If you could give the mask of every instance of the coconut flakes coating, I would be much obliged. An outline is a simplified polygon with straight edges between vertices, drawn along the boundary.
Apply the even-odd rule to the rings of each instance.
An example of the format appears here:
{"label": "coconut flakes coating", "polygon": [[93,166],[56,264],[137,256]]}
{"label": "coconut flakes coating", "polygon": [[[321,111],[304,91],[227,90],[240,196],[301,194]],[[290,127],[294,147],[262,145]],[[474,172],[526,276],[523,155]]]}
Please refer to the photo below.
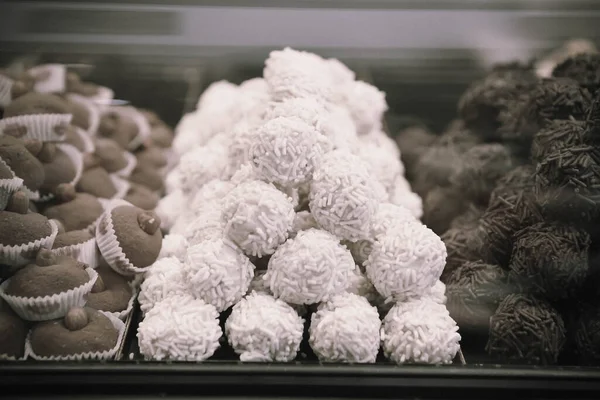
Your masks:
{"label": "coconut flakes coating", "polygon": [[278,117],[267,122],[258,128],[254,141],[250,148],[249,155],[250,161],[260,177],[264,180],[286,187],[299,185],[308,182],[311,178],[316,166],[320,163],[323,155],[329,146],[328,141],[312,127],[298,118]]}
{"label": "coconut flakes coating", "polygon": [[146,315],[143,321],[139,325],[137,334],[140,351],[146,359],[160,361],[164,360],[181,361],[203,361],[211,357],[219,347],[219,340],[222,334],[218,319],[219,315],[214,306],[207,304],[203,301],[189,296],[179,296],[166,299],[156,304]]}
{"label": "coconut flakes coating", "polygon": [[246,293],[254,274],[255,267],[245,255],[229,241],[221,239],[214,239],[201,242],[189,248],[184,265],[184,272],[190,288],[190,292],[194,297],[199,298],[216,307],[219,313],[237,303]]}
{"label": "coconut flakes coating", "polygon": [[183,235],[175,234],[168,234],[164,236],[161,248],[159,255],[159,259],[170,257],[174,257],[180,260],[184,260],[189,244],[187,240]]}
{"label": "coconut flakes coating", "polygon": [[445,265],[447,253],[444,243],[433,231],[421,224],[406,224],[386,234],[376,237],[371,253],[365,264],[367,275],[383,298],[395,298],[399,299],[419,295],[423,293],[434,285],[440,277]]}
{"label": "coconut flakes coating", "polygon": [[404,176],[398,176],[395,182],[392,192],[389,197],[389,202],[395,205],[404,207],[409,210],[416,219],[422,218],[424,211],[423,200],[417,193],[413,192],[409,183]]}
{"label": "coconut flakes coating", "polygon": [[290,239],[278,248],[270,259],[265,277],[275,297],[292,304],[312,304],[327,300],[331,296],[346,290],[349,283],[349,278],[355,266],[352,256],[348,250],[340,244],[336,237],[325,231],[314,229],[301,231],[294,239]]}
{"label": "coconut flakes coating", "polygon": [[361,135],[367,134],[375,130],[381,130],[383,115],[388,108],[384,93],[374,86],[363,81],[353,81],[346,86],[345,90],[344,103],[350,112],[355,123],[358,134]]}
{"label": "coconut flakes coating", "polygon": [[397,303],[388,313],[384,319],[381,334],[384,353],[391,360],[399,364],[408,363],[450,364],[459,350],[461,337],[458,332],[458,327],[456,323],[450,316],[444,305],[439,304],[426,297],[418,300],[402,303]]}
{"label": "coconut flakes coating", "polygon": [[138,299],[143,313],[147,313],[150,310],[158,303],[165,299],[188,294],[188,286],[185,277],[183,265],[181,261],[174,257],[167,257],[157,260],[144,275],[144,280],[141,285],[140,290],[140,294]]}
{"label": "coconut flakes coating", "polygon": [[259,362],[288,362],[294,360],[302,340],[304,325],[304,320],[286,303],[265,293],[254,292],[248,295],[233,307],[231,314],[225,324],[225,332],[230,345],[240,357],[240,361]]}
{"label": "coconut flakes coating", "polygon": [[419,222],[411,213],[407,208],[389,203],[382,203],[379,207],[372,221],[370,229],[370,235],[369,239],[346,243],[353,256],[356,263],[362,266],[368,258],[372,250],[372,245],[376,237],[384,234],[399,226],[401,227],[406,224]]}
{"label": "coconut flakes coating", "polygon": [[318,311],[312,315],[309,331],[309,343],[320,361],[327,362],[362,363],[375,363],[380,345],[380,334],[381,322],[376,308],[370,305],[366,299],[351,293],[345,293],[334,296],[331,300],[320,305]]}
{"label": "coconut flakes coating", "polygon": [[331,102],[335,100],[333,82],[323,59],[315,54],[302,51],[297,51],[290,48],[271,52],[265,63],[265,67],[263,73],[264,78],[269,88],[272,98],[277,101],[297,97],[307,97],[321,99],[322,101]]}
{"label": "coconut flakes coating", "polygon": [[198,147],[183,155],[177,168],[179,170],[182,190],[187,193],[194,193],[204,185],[214,179],[219,179],[227,166],[227,159],[226,148],[221,146],[213,147]]}
{"label": "coconut flakes coating", "polygon": [[187,200],[187,197],[184,192],[180,190],[177,190],[160,199],[158,204],[154,211],[157,214],[161,221],[161,228],[167,230],[171,229],[183,211]]}
{"label": "coconut flakes coating", "polygon": [[315,170],[309,196],[311,212],[320,226],[337,236],[343,239],[354,241],[368,238],[370,225],[378,206],[378,202],[370,175],[364,162],[357,157],[340,149],[324,155],[321,165]]}
{"label": "coconut flakes coating", "polygon": [[223,213],[223,220],[225,224],[225,234],[248,255],[259,257],[273,253],[277,247],[287,239],[293,225],[295,215],[293,203],[290,198],[270,184],[259,181],[248,181],[240,184],[229,193],[224,200]]}

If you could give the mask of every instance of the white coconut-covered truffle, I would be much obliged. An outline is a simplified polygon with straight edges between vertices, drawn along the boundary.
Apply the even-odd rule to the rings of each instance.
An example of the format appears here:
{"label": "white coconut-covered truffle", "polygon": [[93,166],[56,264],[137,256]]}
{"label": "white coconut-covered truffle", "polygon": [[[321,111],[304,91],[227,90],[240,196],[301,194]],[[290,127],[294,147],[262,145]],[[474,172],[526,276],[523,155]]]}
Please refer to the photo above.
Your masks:
{"label": "white coconut-covered truffle", "polygon": [[433,301],[439,304],[445,305],[447,301],[446,292],[446,285],[439,279],[433,286],[425,297],[429,297]]}
{"label": "white coconut-covered truffle", "polygon": [[310,190],[309,199],[311,212],[320,226],[342,239],[355,241],[368,238],[373,217],[376,213],[379,202],[372,184],[373,180],[368,173],[366,164],[358,157],[344,150],[336,150],[325,155],[320,166],[315,171]]}
{"label": "white coconut-covered truffle", "polygon": [[444,268],[447,254],[444,242],[432,231],[422,224],[410,223],[395,228],[383,235],[376,237],[372,250],[365,264],[367,275],[379,293],[386,299],[390,298],[399,299],[421,295],[432,287],[438,280]]}
{"label": "white coconut-covered truffle", "polygon": [[218,202],[214,201],[210,203],[206,203],[203,207],[198,209],[197,215],[186,224],[182,234],[186,239],[189,245],[192,246],[207,240],[219,239],[224,237],[225,227],[222,216],[222,207]]}
{"label": "white coconut-covered truffle", "polygon": [[250,161],[260,177],[264,180],[286,187],[299,185],[311,180],[315,168],[321,161],[323,155],[329,147],[328,141],[311,126],[298,118],[278,117],[268,121],[257,129],[256,136],[250,148]]}
{"label": "white coconut-covered truffle", "polygon": [[377,146],[371,143],[366,143],[361,146],[358,154],[363,161],[367,164],[369,173],[383,185],[386,191],[391,194],[394,190],[397,179],[403,176],[404,172],[404,166],[399,158],[385,152],[381,152]]}
{"label": "white coconut-covered truffle", "polygon": [[236,85],[225,80],[221,80],[212,83],[204,90],[197,103],[197,109],[203,112],[220,112],[234,108],[240,96],[240,88]]}
{"label": "white coconut-covered truffle", "polygon": [[254,121],[249,121],[245,119],[240,121],[233,127],[231,135],[231,141],[228,147],[228,170],[226,175],[233,176],[239,168],[246,164],[250,164],[250,149],[256,138],[257,132],[257,128],[261,125]]}
{"label": "white coconut-covered truffle", "polygon": [[290,48],[271,52],[265,63],[265,67],[263,73],[264,78],[269,88],[271,95],[274,100],[279,101],[289,98],[300,97],[306,97],[317,98],[329,102],[334,100],[334,85],[324,60],[316,54],[302,51],[297,51]]}
{"label": "white coconut-covered truffle", "polygon": [[389,199],[389,202],[399,206],[402,206],[409,210],[415,218],[420,219],[423,215],[423,202],[420,196],[412,191],[410,185],[404,176],[401,176],[396,179],[395,185]]}
{"label": "white coconut-covered truffle", "polygon": [[364,275],[358,266],[354,270],[350,275],[349,284],[347,290],[348,293],[352,293],[365,298],[370,304],[375,305],[379,304],[384,300],[381,296],[376,290],[365,274]]}
{"label": "white coconut-covered truffle", "polygon": [[154,211],[161,220],[161,229],[170,230],[176,222],[178,218],[183,212],[188,198],[184,192],[180,190],[177,190],[160,199]]}
{"label": "white coconut-covered truffle", "polygon": [[289,237],[292,238],[296,236],[298,232],[306,230],[313,228],[319,228],[318,224],[310,212],[311,211],[300,211],[295,214],[293,225]]}
{"label": "white coconut-covered truffle", "polygon": [[445,306],[437,303],[427,298],[422,299],[403,303],[397,303],[388,313],[384,319],[381,331],[382,345],[386,357],[398,364],[408,363],[450,364],[460,348],[460,337],[457,324],[450,316]]}
{"label": "white coconut-covered truffle", "polygon": [[383,203],[379,205],[371,224],[369,238],[367,239],[354,242],[347,242],[345,243],[351,252],[356,263],[362,266],[368,258],[371,252],[373,243],[376,237],[386,233],[395,227],[413,223],[420,223],[413,216],[410,211],[403,207],[388,203]]}
{"label": "white coconut-covered truffle", "polygon": [[181,187],[184,192],[193,194],[207,183],[215,179],[220,179],[227,167],[227,151],[226,147],[220,146],[204,147],[198,147],[190,151],[183,155],[177,168],[180,174]]}
{"label": "white coconut-covered truffle", "polygon": [[208,182],[197,191],[194,196],[191,203],[191,208],[192,212],[202,207],[207,203],[215,201],[220,201],[234,188],[234,184],[232,182],[218,179],[215,179]]}
{"label": "white coconut-covered truffle", "polygon": [[396,142],[388,135],[384,131],[380,129],[375,129],[367,134],[358,136],[361,145],[367,144],[374,146],[378,149],[378,153],[383,153],[394,158],[400,158],[401,153],[399,148]]}
{"label": "white coconut-covered truffle", "polygon": [[290,239],[278,248],[269,261],[267,273],[265,277],[271,290],[275,297],[292,304],[312,304],[327,300],[333,295],[345,291],[348,287],[350,275],[355,267],[351,254],[345,247],[341,245],[336,237],[325,231],[314,229],[299,232],[294,239]]}
{"label": "white coconut-covered truffle", "polygon": [[[167,194],[171,194],[181,189],[181,180],[180,173],[179,169],[175,166],[168,172],[165,178],[165,190]],[[173,156],[174,158],[178,156]]]}
{"label": "white coconut-covered truffle", "polygon": [[354,151],[358,150],[359,146],[358,136],[350,113],[343,107],[331,104],[325,104],[313,98],[292,98],[279,102],[272,102],[268,105],[265,117],[267,121],[278,117],[295,118],[299,118],[327,138],[330,142],[328,146],[335,149],[340,148],[345,148]]}
{"label": "white coconut-covered truffle", "polygon": [[167,257],[156,261],[144,275],[144,280],[141,285],[140,290],[139,301],[142,311],[146,313],[153,308],[155,304],[167,298],[184,295],[187,294],[188,288],[184,273],[183,265],[181,261],[174,257]]}
{"label": "white coconut-covered truffle", "polygon": [[201,242],[189,248],[184,265],[184,271],[191,293],[194,297],[199,298],[216,307],[220,313],[235,304],[246,294],[254,273],[255,267],[246,256],[229,241],[221,239],[214,239]]}
{"label": "white coconut-covered truffle", "polygon": [[351,83],[355,80],[356,76],[355,73],[339,60],[334,58],[330,58],[325,60],[333,81],[336,85],[340,85],[340,86]]}
{"label": "white coconut-covered truffle", "polygon": [[351,293],[345,293],[333,297],[331,301],[321,304],[318,311],[312,316],[309,331],[309,344],[321,362],[363,363],[375,363],[380,345],[380,334],[381,322],[376,308],[370,305],[366,299]]}
{"label": "white coconut-covered truffle", "polygon": [[290,198],[270,184],[259,181],[248,181],[240,184],[231,191],[224,200],[223,213],[223,220],[225,224],[225,234],[248,255],[259,257],[268,254],[272,254],[278,246],[286,240],[292,228],[295,215],[293,203]]}
{"label": "white coconut-covered truffle", "polygon": [[167,234],[163,239],[161,249],[158,258],[160,259],[168,257],[174,257],[182,261],[185,257],[189,243],[183,235],[177,234]]}
{"label": "white coconut-covered truffle", "polygon": [[214,306],[207,304],[203,301],[189,296],[177,296],[165,299],[154,306],[145,316],[144,320],[139,324],[137,336],[141,354],[148,360],[161,361],[165,360],[180,361],[203,361],[211,357],[220,346],[219,341],[222,335],[222,331],[219,324],[218,313]]}
{"label": "white coconut-covered truffle", "polygon": [[230,345],[239,356],[241,361],[260,362],[286,362],[291,361],[296,357],[303,335],[304,320],[290,306],[266,293],[253,292],[247,296],[234,306],[225,324],[225,332]]}
{"label": "white coconut-covered truffle", "polygon": [[362,81],[353,81],[346,86],[345,91],[345,104],[351,114],[355,124],[358,134],[362,135],[367,134],[375,130],[381,130],[383,115],[388,108],[384,93],[372,85]]}

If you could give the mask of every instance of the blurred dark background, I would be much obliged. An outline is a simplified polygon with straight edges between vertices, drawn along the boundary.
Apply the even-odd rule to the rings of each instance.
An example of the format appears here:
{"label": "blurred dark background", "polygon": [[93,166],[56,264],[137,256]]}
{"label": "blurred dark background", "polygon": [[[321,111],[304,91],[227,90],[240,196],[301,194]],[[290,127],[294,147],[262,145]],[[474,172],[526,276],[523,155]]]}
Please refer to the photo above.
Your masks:
{"label": "blurred dark background", "polygon": [[183,112],[191,110],[204,87],[214,80],[225,79],[238,83],[246,79],[261,75],[263,63],[270,50],[286,46],[313,51],[323,56],[339,58],[386,92],[391,111],[389,121],[393,132],[396,114],[409,114],[424,119],[438,132],[454,116],[457,99],[468,84],[495,62],[517,60],[525,61],[540,56],[571,38],[585,38],[600,43],[600,0],[448,0],[444,1],[412,0],[274,0],[254,1],[214,0],[64,1],[0,1],[0,66],[18,63],[25,65],[48,62],[84,64],[78,68],[85,78],[113,88],[117,97],[156,111],[170,124],[176,124]]}

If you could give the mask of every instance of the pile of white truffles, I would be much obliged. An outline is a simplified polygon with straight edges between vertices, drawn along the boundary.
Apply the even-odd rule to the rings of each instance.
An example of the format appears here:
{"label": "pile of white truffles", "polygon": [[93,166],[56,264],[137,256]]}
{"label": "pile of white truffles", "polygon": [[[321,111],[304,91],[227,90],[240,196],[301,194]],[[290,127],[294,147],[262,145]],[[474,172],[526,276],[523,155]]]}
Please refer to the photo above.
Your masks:
{"label": "pile of white truffles", "polygon": [[[459,348],[458,328],[445,309],[444,285],[439,281],[446,259],[446,247],[439,237],[419,221],[423,205],[406,180],[397,145],[383,130],[383,115],[387,108],[385,94],[372,85],[356,79],[354,73],[337,59],[324,59],[315,54],[286,48],[269,54],[262,78],[251,79],[238,86],[224,81],[215,82],[201,95],[195,111],[184,116],[177,128],[173,147],[180,161],[166,178],[167,193],[156,209],[167,232],[159,260],[145,275],[139,299],[145,318],[137,330],[141,352],[148,359],[201,361],[212,356],[224,337],[242,361],[281,362],[296,359],[302,340],[306,339],[321,362],[374,363],[381,348],[393,363],[451,363]],[[216,325],[218,313],[232,309],[223,329]],[[308,338],[303,338],[305,322],[310,325]]]}

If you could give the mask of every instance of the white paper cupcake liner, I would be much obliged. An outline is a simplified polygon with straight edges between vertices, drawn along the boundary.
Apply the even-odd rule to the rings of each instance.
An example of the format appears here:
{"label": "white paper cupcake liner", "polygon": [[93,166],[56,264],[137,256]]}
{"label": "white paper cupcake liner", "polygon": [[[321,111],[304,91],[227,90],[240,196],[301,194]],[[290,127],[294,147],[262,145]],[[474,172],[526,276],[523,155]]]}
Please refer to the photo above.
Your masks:
{"label": "white paper cupcake liner", "polygon": [[115,186],[117,193],[115,194],[111,200],[116,200],[124,198],[129,190],[131,186],[130,182],[115,174],[110,174],[110,178]]}
{"label": "white paper cupcake liner", "polygon": [[28,188],[24,185],[21,188],[21,190],[25,192],[30,200],[33,201],[39,201],[40,197],[40,195],[39,191],[33,191]]}
{"label": "white paper cupcake liner", "polygon": [[36,355],[32,348],[30,338],[31,332],[27,335],[25,346],[25,355],[39,361],[70,361],[93,360],[110,360],[114,359],[124,338],[126,326],[123,321],[109,313],[99,311],[109,319],[118,332],[118,336],[116,344],[112,349],[101,352],[91,352],[76,354],[65,356],[48,356],[50,357]]}
{"label": "white paper cupcake liner", "polygon": [[100,122],[100,111],[97,105],[93,101],[86,97],[78,94],[72,93],[68,95],[69,100],[79,103],[87,109],[89,116],[89,120],[87,132],[88,136],[96,136],[97,132]]}
{"label": "white paper cupcake liner", "polygon": [[11,93],[14,82],[13,80],[3,75],[0,75],[0,108],[6,107],[12,100],[12,93]]}
{"label": "white paper cupcake liner", "polygon": [[115,232],[111,214],[113,209],[122,205],[132,205],[128,202],[123,200],[115,200],[102,216],[101,220],[96,228],[96,240],[101,253],[104,259],[111,268],[118,273],[125,276],[129,276],[143,273],[148,270],[150,266],[140,268],[133,265],[126,256],[120,246]]}
{"label": "white paper cupcake liner", "polygon": [[77,127],[74,127],[77,135],[79,136],[82,141],[84,145],[83,153],[94,153],[95,151],[95,145],[90,136],[90,134],[81,128]]}
{"label": "white paper cupcake liner", "polygon": [[[61,93],[65,91],[66,87],[66,79],[67,69],[65,65],[61,64],[44,64],[30,69],[28,72],[36,78],[36,82],[34,86],[34,90],[41,93]],[[48,75],[47,77],[43,77],[43,75]]]}
{"label": "white paper cupcake liner", "polygon": [[83,307],[87,300],[87,295],[91,290],[98,277],[97,272],[91,268],[85,268],[90,280],[84,284],[76,288],[60,293],[47,296],[31,298],[15,296],[6,294],[6,289],[11,279],[7,280],[0,285],[0,295],[21,318],[28,321],[41,321],[59,318],[64,316],[72,307]]}
{"label": "white paper cupcake liner", "polygon": [[115,172],[115,174],[121,177],[125,178],[129,177],[137,165],[137,159],[132,153],[128,152],[124,152],[124,155],[127,160],[127,166],[118,171]]}
{"label": "white paper cupcake liner", "polygon": [[99,259],[99,255],[96,243],[95,237],[92,238],[82,243],[72,245],[59,248],[52,249],[52,253],[59,255],[63,255],[70,256],[74,258],[83,263],[87,264],[90,268],[94,269],[98,267]]}
{"label": "white paper cupcake liner", "polygon": [[[83,155],[75,146],[68,144],[60,144],[56,147],[65,153],[70,159],[75,167],[76,174],[72,181],[68,182],[70,184],[74,186],[79,182],[83,173],[84,167]],[[53,199],[55,195],[50,193],[48,194],[41,195],[38,201],[41,202],[46,202]]]}
{"label": "white paper cupcake liner", "polygon": [[0,211],[5,209],[12,194],[19,190],[23,184],[23,179],[16,177],[10,179],[0,179]]}
{"label": "white paper cupcake liner", "polygon": [[15,136],[21,139],[36,139],[45,142],[61,142],[65,140],[66,134],[58,134],[55,130],[58,126],[71,124],[72,114],[32,114],[0,119],[0,136],[5,135],[10,135],[9,131],[15,127],[23,126],[27,128],[25,132]]}
{"label": "white paper cupcake liner", "polygon": [[42,248],[51,249],[51,248],[58,233],[58,227],[54,221],[49,221],[51,228],[51,233],[49,236],[42,238],[30,243],[12,246],[8,246],[0,244],[0,264],[6,264],[12,266],[21,266],[26,264],[33,259],[26,256],[28,254],[33,254],[33,258],[35,258],[35,254]]}

